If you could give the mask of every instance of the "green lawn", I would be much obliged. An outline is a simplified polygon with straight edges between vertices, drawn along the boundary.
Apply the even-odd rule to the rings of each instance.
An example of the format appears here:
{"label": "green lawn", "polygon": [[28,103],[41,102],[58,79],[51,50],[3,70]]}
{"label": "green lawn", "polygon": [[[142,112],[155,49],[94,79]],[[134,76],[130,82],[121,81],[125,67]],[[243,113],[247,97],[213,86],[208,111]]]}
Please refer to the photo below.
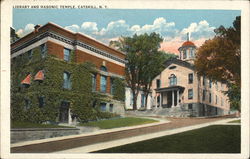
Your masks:
{"label": "green lawn", "polygon": [[12,122],[11,124],[11,128],[73,128],[71,127],[57,125],[47,124],[39,124],[35,123],[23,122]]}
{"label": "green lawn", "polygon": [[240,153],[240,125],[216,125],[198,129],[189,131],[173,135],[166,136],[144,141],[139,142],[125,145],[117,147],[104,150],[97,151],[97,153]]}
{"label": "green lawn", "polygon": [[124,117],[126,118],[121,118],[111,119],[96,121],[85,123],[80,124],[80,126],[89,126],[98,127],[102,129],[119,128],[117,127],[133,126],[138,125],[151,123],[156,122],[157,122],[157,120],[141,118],[129,117]]}
{"label": "green lawn", "polygon": [[229,123],[241,123],[241,120],[236,120],[228,122]]}

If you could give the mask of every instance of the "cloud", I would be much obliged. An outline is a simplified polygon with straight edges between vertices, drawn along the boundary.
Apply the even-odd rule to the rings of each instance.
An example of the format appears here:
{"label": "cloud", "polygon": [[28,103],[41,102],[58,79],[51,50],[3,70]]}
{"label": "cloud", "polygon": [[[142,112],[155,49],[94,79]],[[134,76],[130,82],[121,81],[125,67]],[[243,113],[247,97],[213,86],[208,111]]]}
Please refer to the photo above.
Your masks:
{"label": "cloud", "polygon": [[131,29],[133,32],[138,34],[149,33],[155,32],[161,34],[161,36],[163,36],[174,37],[178,31],[177,30],[175,27],[175,23],[173,22],[167,22],[165,18],[161,17],[155,19],[152,25],[148,24],[145,25],[141,27],[137,25],[132,26]]}
{"label": "cloud", "polygon": [[76,24],[74,24],[70,26],[66,26],[65,29],[70,30],[74,32],[79,32],[80,31],[80,27]]}
{"label": "cloud", "polygon": [[123,35],[124,36],[128,36],[132,35],[132,31],[131,33],[129,26],[126,22],[125,20],[119,20],[117,21],[112,21],[108,24],[106,28],[102,28],[98,34],[98,35],[108,37],[106,38],[111,38]]}
{"label": "cloud", "polygon": [[183,29],[180,34],[181,34],[182,38],[182,39],[186,39],[186,35],[189,31],[191,39],[189,40],[197,40],[201,38],[210,38],[214,36],[215,35],[214,31],[215,27],[210,26],[208,22],[206,20],[202,20],[204,21],[200,21],[197,25],[197,23],[191,23],[189,26],[189,27]]}
{"label": "cloud", "polygon": [[24,29],[18,29],[16,32],[16,34],[20,37],[22,37],[26,35],[34,30],[34,26],[36,25],[30,23],[26,25]]}
{"label": "cloud", "polygon": [[82,23],[81,27],[81,31],[87,34],[97,34],[95,33],[99,31],[98,30],[97,23],[95,22],[85,22],[83,23]]}

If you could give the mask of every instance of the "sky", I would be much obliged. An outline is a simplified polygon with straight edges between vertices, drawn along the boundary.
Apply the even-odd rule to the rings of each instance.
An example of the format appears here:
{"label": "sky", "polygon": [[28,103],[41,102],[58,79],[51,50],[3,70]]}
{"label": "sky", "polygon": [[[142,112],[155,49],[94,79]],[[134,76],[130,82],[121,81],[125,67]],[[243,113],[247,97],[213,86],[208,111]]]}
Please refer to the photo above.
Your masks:
{"label": "sky", "polygon": [[195,43],[196,46],[201,46],[205,41],[214,37],[214,29],[222,25],[226,27],[231,27],[235,17],[241,14],[239,10],[190,10],[148,9],[13,9],[13,25],[12,27],[16,29],[17,34],[21,37],[31,32],[36,24],[40,24],[43,25],[49,22],[52,22],[61,26],[74,32],[80,32],[108,45],[110,40],[116,40],[122,36],[131,36],[135,34],[151,33],[154,32],[159,33],[164,40],[161,44],[161,50],[168,52],[178,54],[178,49],[187,39],[187,33],[189,33],[191,41]]}

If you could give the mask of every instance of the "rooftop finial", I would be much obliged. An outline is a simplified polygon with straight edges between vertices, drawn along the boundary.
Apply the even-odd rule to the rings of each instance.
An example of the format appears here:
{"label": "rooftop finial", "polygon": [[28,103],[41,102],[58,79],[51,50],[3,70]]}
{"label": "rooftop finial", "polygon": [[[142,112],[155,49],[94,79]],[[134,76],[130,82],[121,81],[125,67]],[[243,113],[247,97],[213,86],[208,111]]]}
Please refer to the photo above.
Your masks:
{"label": "rooftop finial", "polygon": [[187,41],[189,41],[189,31],[187,34]]}

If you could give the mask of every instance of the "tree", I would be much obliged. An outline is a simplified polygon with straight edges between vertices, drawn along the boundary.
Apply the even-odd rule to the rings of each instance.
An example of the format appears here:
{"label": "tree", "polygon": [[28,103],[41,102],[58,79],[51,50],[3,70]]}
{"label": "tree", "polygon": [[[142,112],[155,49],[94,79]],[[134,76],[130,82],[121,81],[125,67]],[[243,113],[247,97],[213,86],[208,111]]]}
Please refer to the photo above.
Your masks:
{"label": "tree", "polygon": [[241,20],[240,16],[237,16],[233,23],[233,27],[226,28],[223,26],[218,27],[220,28],[215,29],[216,36],[212,39],[207,41],[198,49],[197,56],[195,63],[196,70],[199,75],[205,75],[209,78],[214,81],[219,81],[227,83],[229,89],[226,93],[228,96],[231,103],[231,107],[237,107],[240,111],[240,94],[235,98],[235,94],[240,93],[241,83],[241,52],[240,48],[241,42],[240,33],[241,35],[240,28],[241,28],[240,24]]}
{"label": "tree", "polygon": [[146,101],[147,105],[147,101],[148,95],[150,91],[153,78],[160,73],[163,68],[163,63],[169,55],[161,51],[158,51],[160,47],[160,43],[164,40],[159,36],[161,35],[154,33],[149,34],[151,35],[145,34],[137,36],[136,34],[132,37],[122,37],[117,41],[111,41],[110,46],[114,47],[126,53],[126,59],[127,61],[125,69],[126,80],[127,84],[132,91],[133,99],[133,109],[136,110],[137,108],[136,102],[140,89],[145,93]]}

